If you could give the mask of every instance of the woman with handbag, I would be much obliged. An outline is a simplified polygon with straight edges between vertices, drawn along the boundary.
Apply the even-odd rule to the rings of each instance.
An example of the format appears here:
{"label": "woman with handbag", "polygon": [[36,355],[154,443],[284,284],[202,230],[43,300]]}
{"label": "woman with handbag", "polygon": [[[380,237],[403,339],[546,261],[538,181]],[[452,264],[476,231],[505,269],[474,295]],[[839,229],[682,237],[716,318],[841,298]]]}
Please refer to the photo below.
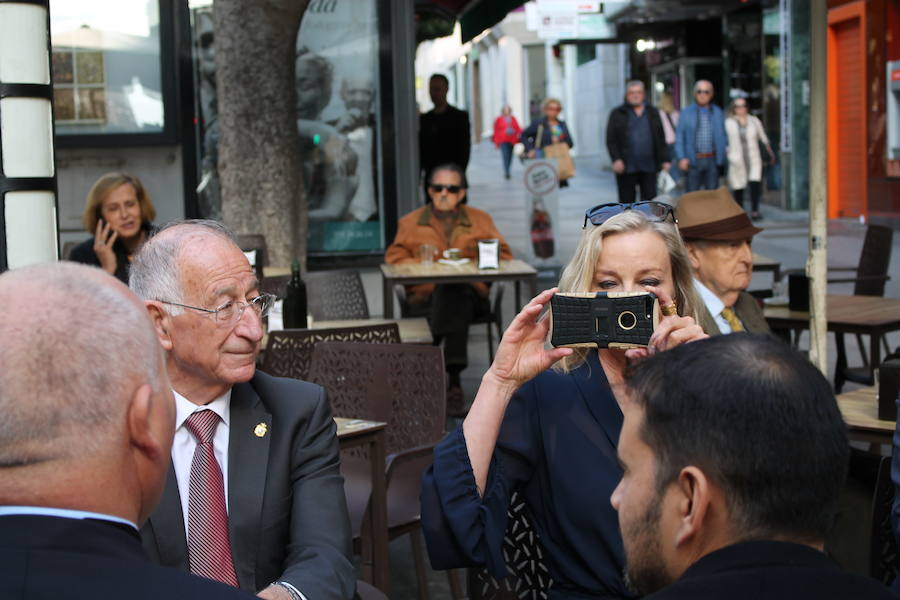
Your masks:
{"label": "woman with handbag", "polygon": [[557,158],[560,187],[568,187],[568,179],[575,176],[575,168],[569,150],[574,146],[574,142],[564,121],[558,118],[563,108],[559,99],[550,97],[544,100],[542,107],[545,116],[533,122],[522,132],[521,141],[524,146],[528,158]]}
{"label": "woman with handbag", "polygon": [[751,211],[750,215],[752,220],[760,220],[759,203],[761,195],[762,161],[760,147],[764,148],[768,155],[768,160],[774,163],[775,156],[761,121],[749,112],[746,98],[736,98],[730,105],[725,123],[725,127],[728,143],[727,147],[728,169],[728,183],[737,202],[743,207],[744,191],[749,184],[750,189]]}
{"label": "woman with handbag", "polygon": [[495,120],[494,125],[493,141],[496,147],[500,149],[502,155],[505,178],[510,180],[510,168],[513,152],[513,146],[519,142],[519,138],[522,130],[516,119],[512,114],[512,108],[508,105],[504,105],[501,111],[501,115]]}

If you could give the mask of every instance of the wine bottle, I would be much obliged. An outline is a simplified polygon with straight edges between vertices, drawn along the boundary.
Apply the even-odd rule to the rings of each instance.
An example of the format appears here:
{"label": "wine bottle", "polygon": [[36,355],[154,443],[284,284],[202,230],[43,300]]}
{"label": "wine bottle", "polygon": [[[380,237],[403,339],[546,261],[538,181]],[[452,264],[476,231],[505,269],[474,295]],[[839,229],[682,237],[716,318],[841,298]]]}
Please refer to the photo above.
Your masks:
{"label": "wine bottle", "polygon": [[298,260],[294,260],[291,269],[291,279],[287,286],[285,298],[283,302],[283,324],[286,329],[307,328],[307,290],[305,284],[300,276],[300,264]]}

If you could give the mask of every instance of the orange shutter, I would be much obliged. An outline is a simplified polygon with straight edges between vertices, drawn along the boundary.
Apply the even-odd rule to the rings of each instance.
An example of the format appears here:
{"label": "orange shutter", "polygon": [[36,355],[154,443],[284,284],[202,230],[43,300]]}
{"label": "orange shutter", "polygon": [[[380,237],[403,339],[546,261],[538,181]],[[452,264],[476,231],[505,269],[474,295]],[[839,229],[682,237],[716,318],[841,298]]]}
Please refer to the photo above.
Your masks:
{"label": "orange shutter", "polygon": [[857,1],[829,10],[828,53],[828,214],[829,218],[856,217],[867,213],[867,187],[868,179],[867,156],[867,142],[865,24],[865,2]]}

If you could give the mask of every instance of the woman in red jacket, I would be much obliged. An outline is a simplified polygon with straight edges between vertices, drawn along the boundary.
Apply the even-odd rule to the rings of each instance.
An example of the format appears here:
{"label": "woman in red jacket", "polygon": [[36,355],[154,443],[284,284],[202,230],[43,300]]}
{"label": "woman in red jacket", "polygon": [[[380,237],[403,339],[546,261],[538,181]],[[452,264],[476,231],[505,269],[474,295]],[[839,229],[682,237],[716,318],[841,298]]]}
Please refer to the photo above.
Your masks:
{"label": "woman in red jacket", "polygon": [[494,122],[494,129],[493,140],[495,144],[501,151],[505,175],[505,179],[510,179],[510,167],[514,144],[518,143],[521,132],[521,128],[516,119],[512,115],[512,110],[509,105],[505,105],[502,109],[501,114]]}

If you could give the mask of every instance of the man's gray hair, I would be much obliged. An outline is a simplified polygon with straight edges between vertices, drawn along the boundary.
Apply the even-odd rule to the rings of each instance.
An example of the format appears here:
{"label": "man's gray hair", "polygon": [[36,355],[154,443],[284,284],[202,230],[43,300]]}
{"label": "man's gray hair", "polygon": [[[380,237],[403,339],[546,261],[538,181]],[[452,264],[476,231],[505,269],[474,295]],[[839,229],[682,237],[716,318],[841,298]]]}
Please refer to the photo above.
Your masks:
{"label": "man's gray hair", "polygon": [[[135,257],[129,271],[129,287],[140,299],[184,303],[184,290],[180,276],[179,257],[185,243],[193,234],[211,234],[228,240],[237,245],[235,236],[224,224],[213,220],[179,220],[165,224],[154,232]],[[183,309],[166,303],[165,308],[172,316],[180,314]]]}
{"label": "man's gray hair", "polygon": [[163,383],[161,350],[146,310],[110,276],[93,267],[66,262],[20,268],[0,275],[0,301],[12,311],[0,324],[0,467],[27,465],[51,459],[95,452],[115,434],[110,431],[124,423],[125,400],[141,385],[149,383],[156,393]]}
{"label": "man's gray hair", "polygon": [[640,87],[642,91],[645,91],[645,85],[643,81],[639,80],[629,80],[625,86],[626,90],[627,90],[633,87]]}

